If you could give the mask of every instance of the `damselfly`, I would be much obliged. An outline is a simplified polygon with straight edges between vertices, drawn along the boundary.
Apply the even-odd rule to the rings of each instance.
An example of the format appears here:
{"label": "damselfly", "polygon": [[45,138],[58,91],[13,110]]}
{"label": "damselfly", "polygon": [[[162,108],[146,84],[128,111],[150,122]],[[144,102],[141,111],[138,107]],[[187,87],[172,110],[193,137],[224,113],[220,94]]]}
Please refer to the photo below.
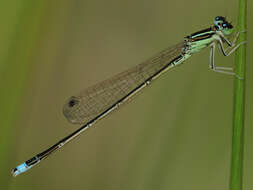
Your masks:
{"label": "damselfly", "polygon": [[[185,37],[183,42],[168,48],[142,63],[130,69],[88,88],[77,95],[69,98],[63,108],[63,112],[68,121],[72,123],[81,124],[81,127],[46,150],[40,153],[18,166],[12,170],[13,176],[16,176],[26,171],[46,158],[54,152],[78,136],[97,121],[116,109],[122,104],[139,91],[150,84],[156,78],[166,71],[180,64],[197,52],[207,47],[211,47],[210,54],[210,61],[209,66],[213,71],[227,74],[234,75],[240,79],[243,79],[231,71],[233,69],[226,67],[217,67],[214,63],[214,53],[216,45],[218,45],[221,52],[224,56],[228,56],[233,52],[241,45],[246,42],[236,43],[240,33],[241,32],[236,33],[233,41],[231,42],[226,38],[234,32],[232,24],[226,21],[225,17],[219,16],[215,17],[213,25],[209,28],[197,32]],[[228,45],[228,49],[224,49],[224,44]]]}

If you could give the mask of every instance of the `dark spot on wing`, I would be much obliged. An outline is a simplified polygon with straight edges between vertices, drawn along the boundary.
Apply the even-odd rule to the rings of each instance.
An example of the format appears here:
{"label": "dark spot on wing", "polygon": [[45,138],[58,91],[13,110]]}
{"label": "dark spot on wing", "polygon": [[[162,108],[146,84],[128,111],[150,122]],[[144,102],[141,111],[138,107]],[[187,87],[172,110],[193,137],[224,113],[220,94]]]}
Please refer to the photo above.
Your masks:
{"label": "dark spot on wing", "polygon": [[76,106],[74,105],[78,104],[79,101],[76,99],[74,98],[76,97],[71,97],[70,101],[68,102],[68,106],[71,107]]}

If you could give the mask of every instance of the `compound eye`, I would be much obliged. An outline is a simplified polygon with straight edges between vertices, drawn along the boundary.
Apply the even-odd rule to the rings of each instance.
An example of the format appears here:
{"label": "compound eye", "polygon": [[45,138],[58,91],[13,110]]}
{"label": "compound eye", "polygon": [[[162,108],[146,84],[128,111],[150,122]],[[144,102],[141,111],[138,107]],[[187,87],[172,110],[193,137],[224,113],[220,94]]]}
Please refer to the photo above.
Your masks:
{"label": "compound eye", "polygon": [[227,24],[223,24],[223,27],[226,28],[227,26]]}
{"label": "compound eye", "polygon": [[227,23],[226,27],[230,29],[234,28],[233,27],[231,23]]}
{"label": "compound eye", "polygon": [[218,21],[219,20],[219,16],[215,17],[215,20]]}

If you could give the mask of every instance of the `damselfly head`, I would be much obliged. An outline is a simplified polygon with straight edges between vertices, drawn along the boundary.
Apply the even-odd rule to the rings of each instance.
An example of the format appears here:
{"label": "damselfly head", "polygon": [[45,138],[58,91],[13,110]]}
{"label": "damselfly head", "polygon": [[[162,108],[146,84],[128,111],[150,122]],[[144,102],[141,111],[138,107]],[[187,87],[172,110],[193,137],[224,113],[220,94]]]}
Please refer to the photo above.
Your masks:
{"label": "damselfly head", "polygon": [[225,17],[221,16],[217,16],[216,18],[215,16],[214,22],[214,26],[217,31],[221,31],[224,35],[229,35],[233,33],[234,29],[233,30],[233,25],[227,21]]}

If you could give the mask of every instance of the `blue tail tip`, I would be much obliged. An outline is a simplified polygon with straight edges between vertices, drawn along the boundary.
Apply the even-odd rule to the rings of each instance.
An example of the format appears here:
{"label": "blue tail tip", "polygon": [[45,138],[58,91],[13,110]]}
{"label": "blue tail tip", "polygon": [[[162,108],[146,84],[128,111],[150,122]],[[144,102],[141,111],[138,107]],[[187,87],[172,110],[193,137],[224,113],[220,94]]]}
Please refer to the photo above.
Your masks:
{"label": "blue tail tip", "polygon": [[25,162],[21,164],[12,170],[12,175],[15,177],[20,174],[27,171],[27,170],[31,168],[29,167]]}

